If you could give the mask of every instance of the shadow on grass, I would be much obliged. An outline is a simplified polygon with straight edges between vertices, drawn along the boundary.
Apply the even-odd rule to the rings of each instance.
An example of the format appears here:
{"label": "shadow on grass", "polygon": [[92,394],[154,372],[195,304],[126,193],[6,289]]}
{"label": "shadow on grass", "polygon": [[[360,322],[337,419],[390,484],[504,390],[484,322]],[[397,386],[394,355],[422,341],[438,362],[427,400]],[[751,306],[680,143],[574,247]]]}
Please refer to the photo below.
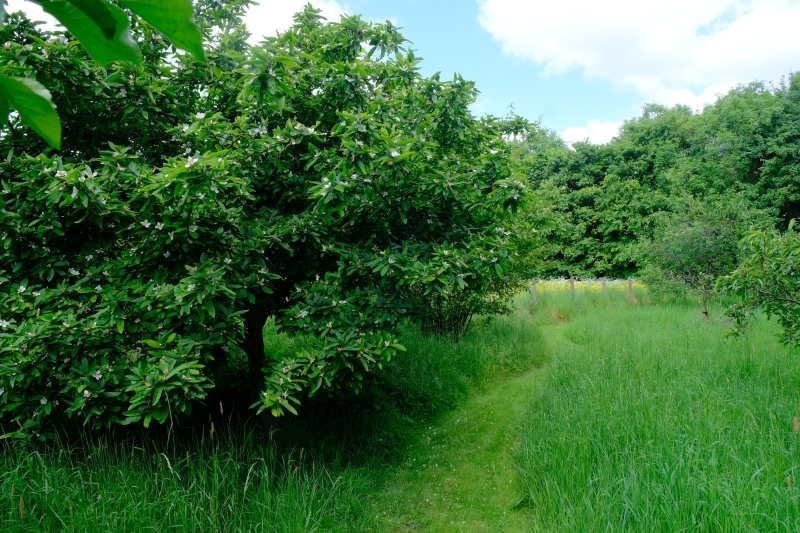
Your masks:
{"label": "shadow on grass", "polygon": [[[371,530],[372,495],[384,482],[385,466],[398,459],[417,428],[458,404],[474,392],[542,363],[546,356],[536,348],[539,338],[526,313],[522,311],[471,331],[460,343],[424,337],[409,325],[402,339],[407,349],[383,374],[373,376],[360,395],[322,397],[306,400],[297,417],[257,417],[236,394],[216,398],[180,424],[143,430],[125,427],[96,433],[65,425],[54,443],[3,442],[0,449],[0,531],[187,531],[350,532]],[[269,350],[293,349],[292,342],[267,326],[264,336]]]}

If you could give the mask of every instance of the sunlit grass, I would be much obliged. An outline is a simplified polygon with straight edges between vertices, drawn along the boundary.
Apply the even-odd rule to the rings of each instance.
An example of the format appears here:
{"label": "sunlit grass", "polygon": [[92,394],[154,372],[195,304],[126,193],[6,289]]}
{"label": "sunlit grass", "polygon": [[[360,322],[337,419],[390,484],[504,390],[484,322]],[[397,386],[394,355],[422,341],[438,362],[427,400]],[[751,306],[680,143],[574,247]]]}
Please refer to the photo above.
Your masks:
{"label": "sunlit grass", "polygon": [[774,326],[761,319],[744,338],[726,339],[727,325],[716,320],[698,321],[695,302],[634,306],[622,298],[573,298],[563,293],[541,297],[537,313],[562,317],[560,352],[549,369],[544,392],[533,401],[522,425],[523,442],[517,453],[526,504],[534,521],[533,531],[562,532],[626,531],[685,532],[800,531],[800,434],[795,420],[800,414],[800,354],[776,343]]}
{"label": "sunlit grass", "polygon": [[[604,281],[601,279],[573,279],[574,287],[576,291],[581,291],[602,292],[604,284],[607,291],[624,291],[628,289],[628,279],[608,279]],[[570,279],[566,278],[553,278],[545,280],[536,280],[536,285],[537,291],[546,292],[562,292],[571,290]],[[644,289],[647,287],[641,281],[631,280],[631,288],[637,290]]]}

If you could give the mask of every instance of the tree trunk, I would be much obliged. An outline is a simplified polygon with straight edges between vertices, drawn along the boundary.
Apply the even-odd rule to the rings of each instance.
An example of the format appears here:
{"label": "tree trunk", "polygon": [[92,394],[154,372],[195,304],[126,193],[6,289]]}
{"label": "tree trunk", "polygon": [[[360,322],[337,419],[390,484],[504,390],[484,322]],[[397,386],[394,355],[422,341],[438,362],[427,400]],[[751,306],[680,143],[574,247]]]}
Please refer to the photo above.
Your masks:
{"label": "tree trunk", "polygon": [[250,309],[244,316],[244,338],[241,348],[246,353],[248,361],[248,395],[252,397],[252,401],[257,401],[259,394],[264,387],[264,374],[262,369],[266,364],[265,349],[263,335],[263,328],[267,319],[267,313],[259,309]]}

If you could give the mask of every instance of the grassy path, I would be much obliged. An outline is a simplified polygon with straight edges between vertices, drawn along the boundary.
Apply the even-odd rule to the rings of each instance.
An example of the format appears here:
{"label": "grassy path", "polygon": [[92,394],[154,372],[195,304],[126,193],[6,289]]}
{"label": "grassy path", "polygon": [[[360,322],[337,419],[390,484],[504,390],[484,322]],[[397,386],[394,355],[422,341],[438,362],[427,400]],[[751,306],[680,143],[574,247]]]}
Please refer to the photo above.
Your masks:
{"label": "grassy path", "polygon": [[[375,503],[383,530],[393,532],[417,531],[432,532],[523,532],[529,529],[528,511],[519,505],[522,493],[513,453],[518,443],[518,424],[529,407],[532,398],[541,388],[543,369],[535,368],[515,377],[505,379],[473,397],[420,432],[415,443],[406,450],[404,461],[392,472],[393,477]],[[558,334],[561,327],[557,325],[546,325],[548,339],[540,339],[547,344],[547,352],[552,354],[558,343],[569,342]],[[542,327],[533,318],[529,316],[530,327]]]}

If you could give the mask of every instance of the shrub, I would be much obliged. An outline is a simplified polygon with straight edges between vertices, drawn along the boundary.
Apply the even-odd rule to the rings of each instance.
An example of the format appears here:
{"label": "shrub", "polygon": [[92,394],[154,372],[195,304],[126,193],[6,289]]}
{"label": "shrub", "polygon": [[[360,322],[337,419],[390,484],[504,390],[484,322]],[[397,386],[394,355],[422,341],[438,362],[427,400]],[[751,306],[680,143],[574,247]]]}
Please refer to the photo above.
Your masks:
{"label": "shrub", "polygon": [[[417,59],[393,24],[372,24],[351,16],[327,25],[310,6],[296,16],[293,28],[250,49],[240,17],[245,2],[198,10],[198,22],[207,36],[207,65],[183,55],[169,59],[169,46],[144,24],[133,28],[146,57],[143,65],[97,66],[77,45],[58,34],[41,33],[20,17],[2,31],[10,46],[0,49],[0,71],[35,69],[49,82],[64,125],[63,151],[57,154],[21,122],[0,141],[0,190],[9,214],[0,223],[0,411],[19,424],[19,435],[37,431],[47,417],[58,413],[79,417],[91,425],[161,422],[189,410],[209,393],[214,367],[225,366],[235,345],[247,354],[247,383],[254,406],[278,416],[309,394],[344,389],[358,392],[366,374],[382,369],[401,349],[398,324],[417,315],[416,296],[471,291],[491,294],[497,279],[518,267],[515,235],[498,230],[526,198],[526,185],[510,175],[504,136],[526,126],[522,120],[475,119],[468,107],[477,95],[473,84],[457,76],[450,82],[420,76]],[[270,315],[284,332],[307,339],[296,353],[266,354],[261,330]]]}
{"label": "shrub", "polygon": [[800,277],[798,273],[800,266],[800,236],[793,219],[786,232],[762,229],[749,232],[742,241],[742,261],[732,273],[720,280],[720,287],[738,297],[739,301],[729,309],[729,315],[735,319],[737,324],[734,331],[738,333],[747,325],[755,309],[762,308],[770,316],[776,317],[783,331],[784,341],[797,345],[800,340]]}

